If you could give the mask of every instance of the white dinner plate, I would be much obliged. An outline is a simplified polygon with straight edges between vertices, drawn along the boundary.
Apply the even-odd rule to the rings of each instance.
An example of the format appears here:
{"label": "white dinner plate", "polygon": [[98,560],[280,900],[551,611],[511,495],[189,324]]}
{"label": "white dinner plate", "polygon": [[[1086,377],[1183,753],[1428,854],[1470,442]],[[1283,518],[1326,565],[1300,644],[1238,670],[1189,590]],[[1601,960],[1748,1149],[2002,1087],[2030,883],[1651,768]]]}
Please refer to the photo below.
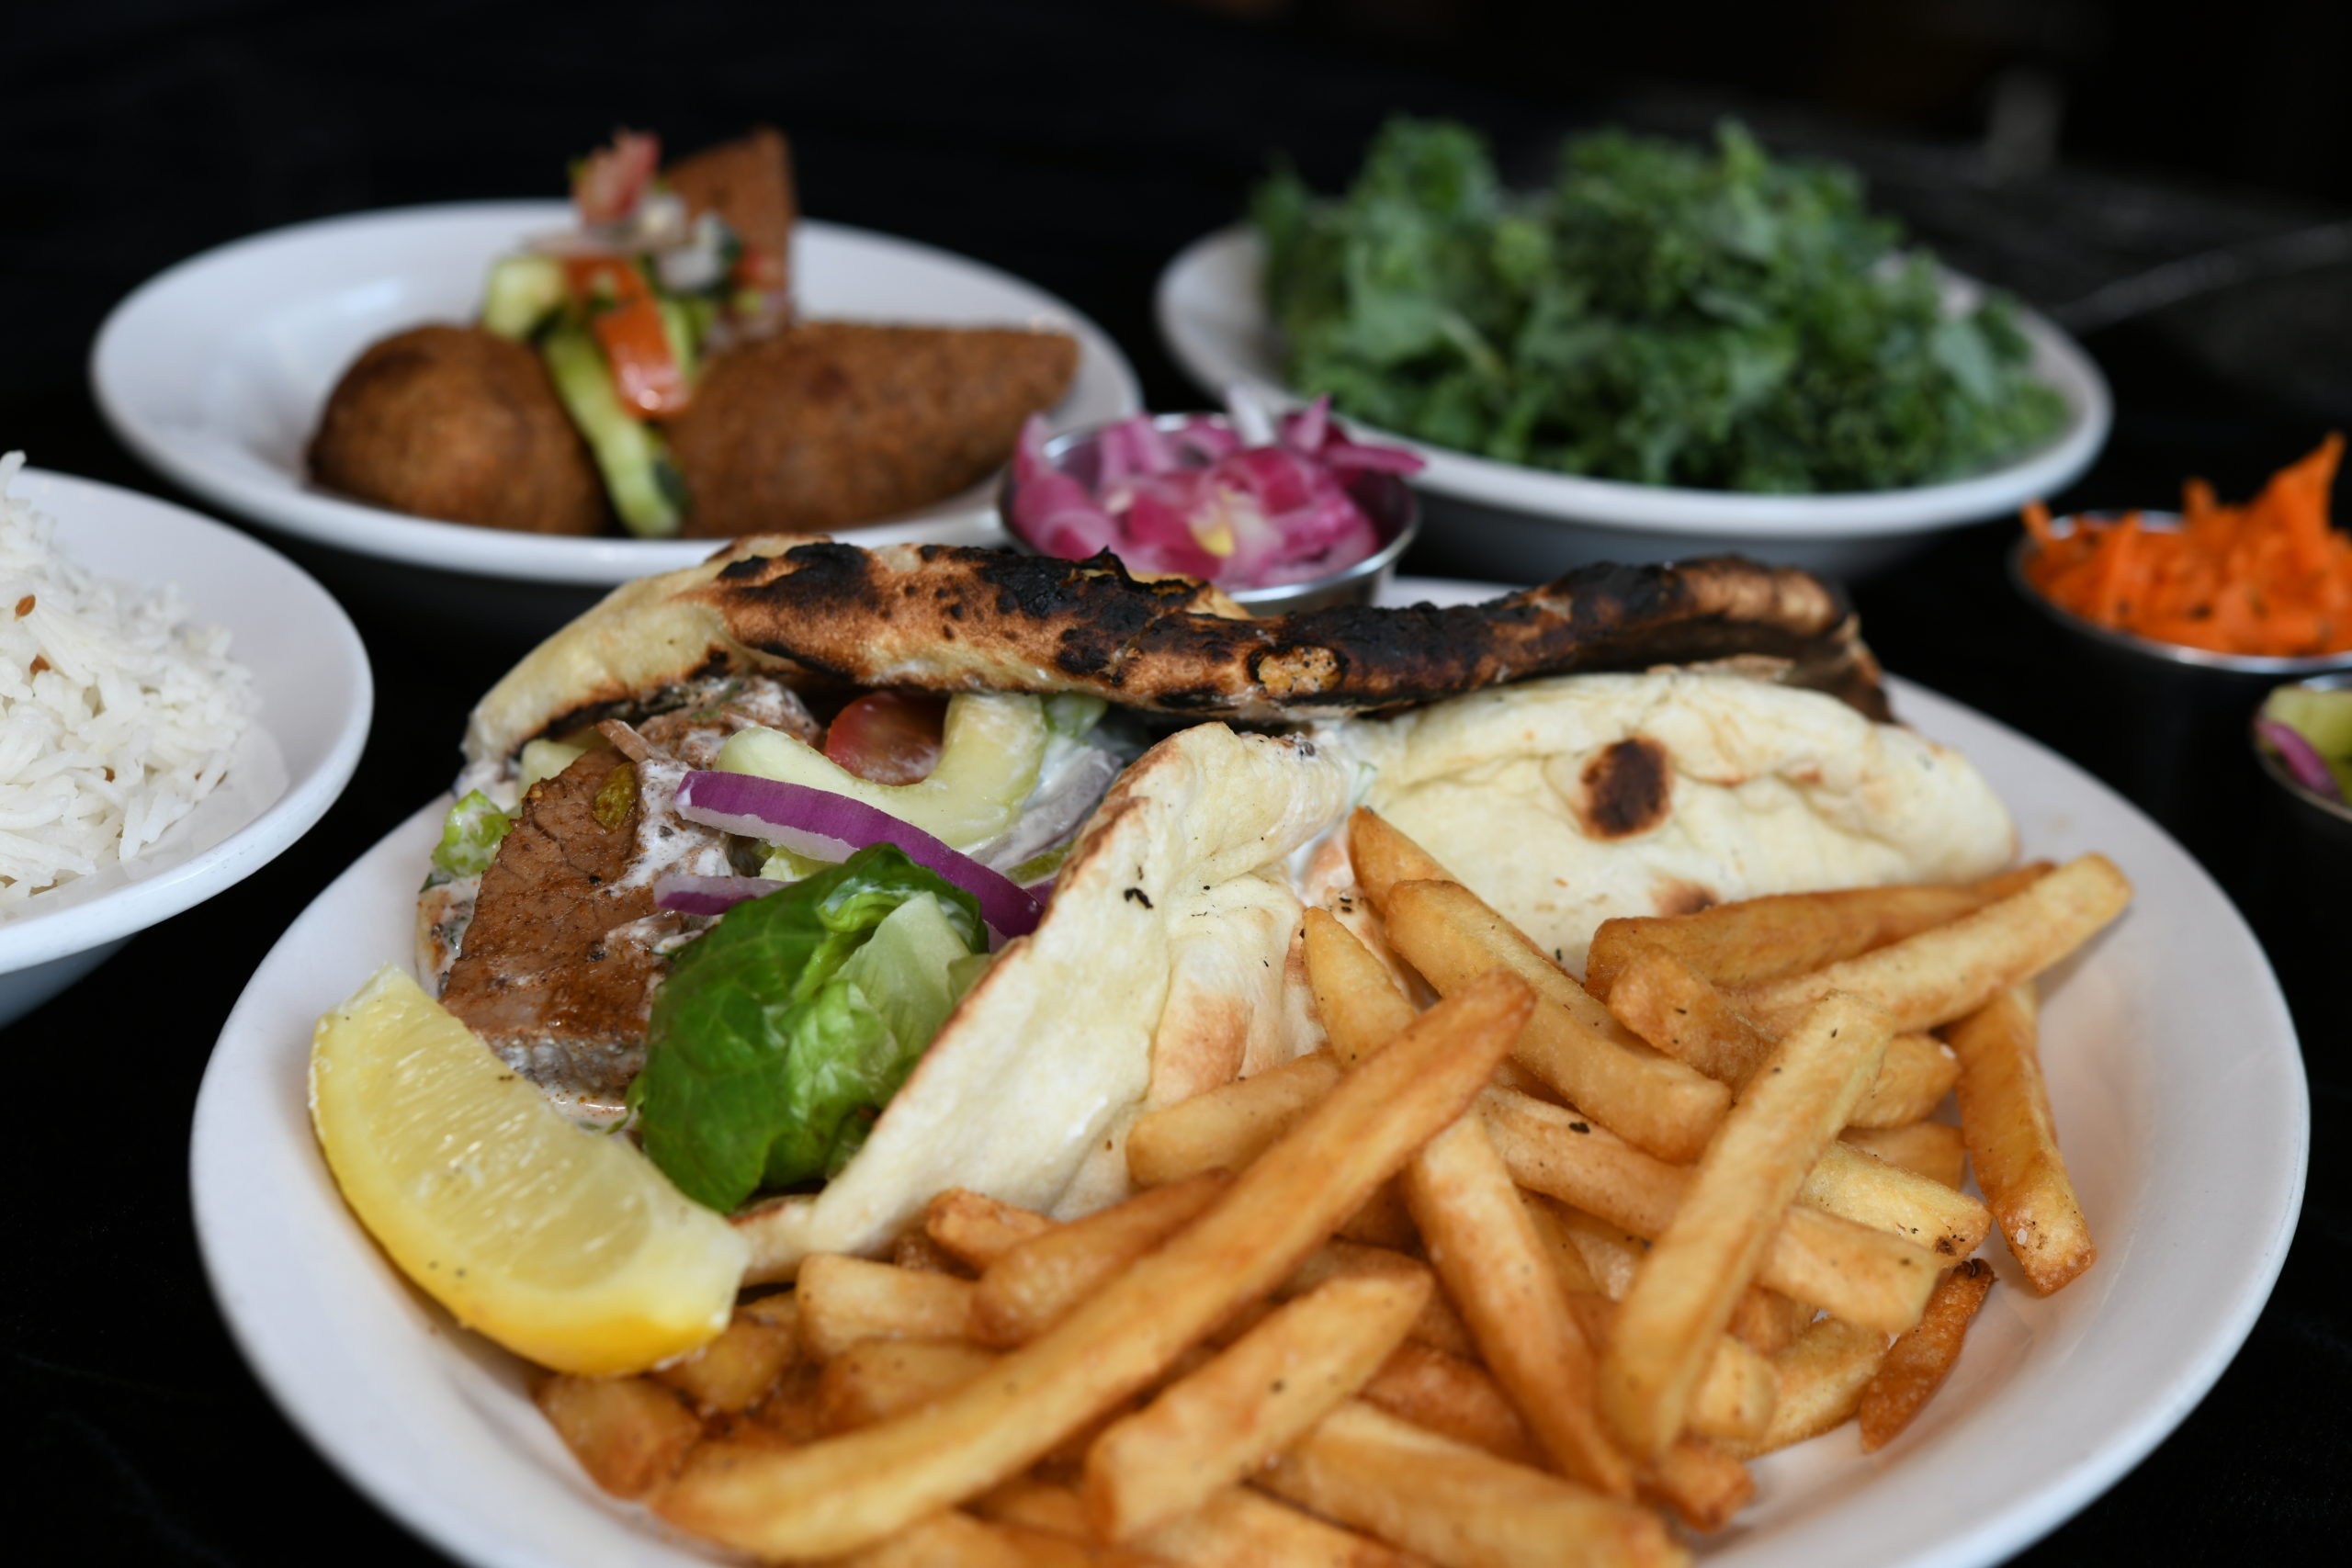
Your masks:
{"label": "white dinner plate", "polygon": [[[1591,560],[1652,560],[1769,547],[1771,560],[1841,575],[1883,563],[1938,529],[2012,513],[2026,502],[2053,495],[2085,470],[2106,442],[2112,405],[2104,378],[2086,353],[2046,318],[2020,308],[2017,321],[2032,347],[2032,370],[2064,397],[2069,415],[2064,429],[2042,446],[2002,466],[1959,479],[1897,490],[1834,494],[1771,495],[1649,485],[1570,475],[1435,446],[1363,427],[1366,436],[1410,447],[1428,463],[1413,482],[1423,491],[1462,508],[1470,528],[1496,537],[1488,549],[1464,539],[1477,570],[1547,577]],[[1170,352],[1192,378],[1213,396],[1239,382],[1283,404],[1299,400],[1285,386],[1279,334],[1263,301],[1261,242],[1251,227],[1237,225],[1203,237],[1178,254],[1159,276],[1155,301],[1159,325]],[[1957,307],[1973,301],[1980,286],[1948,272],[1947,295]]]}
{"label": "white dinner plate", "polygon": [[[1700,1549],[1706,1562],[1753,1568],[1951,1568],[1996,1562],[2048,1531],[2116,1480],[2178,1423],[2219,1376],[2250,1329],[2283,1260],[2300,1203],[2309,1135],[2306,1089],[2292,1023],[2263,953],[2222,893],[2188,855],[2136,809],[2071,764],[1984,717],[1921,689],[1895,682],[1896,705],[1926,734],[1965,750],[2013,807],[2030,856],[2106,852],[2137,884],[2136,903],[2117,926],[2052,978],[2044,1017],[2046,1068],[2069,1163],[2101,1249],[2098,1266],[2056,1297],[2035,1299],[1996,1239],[1986,1249],[2001,1278],[1944,1393],[1895,1444],[1864,1458],[1850,1427],[1758,1464],[1758,1499],[1736,1526]],[[401,1280],[345,1209],[312,1137],[304,1096],[311,1022],[384,962],[407,962],[414,891],[444,806],[435,802],[385,839],[315,900],[264,962],[223,1029],[198,1102],[191,1153],[195,1216],[212,1286],[243,1353],[290,1418],[359,1489],[447,1553],[484,1568],[575,1568],[723,1561],[594,1489],[529,1402],[524,1364],[463,1330]],[[1390,599],[1465,598],[1460,585],[1405,580]]]}
{"label": "white dinner plate", "polygon": [[362,641],[340,607],[318,584],[277,553],[215,520],[130,491],[28,468],[18,476],[12,494],[57,520],[56,545],[68,558],[105,577],[143,586],[177,585],[191,619],[228,628],[231,657],[252,671],[258,707],[229,771],[216,790],[135,861],[69,882],[0,914],[0,1025],[28,1010],[99,963],[132,934],[209,898],[255,872],[300,838],[339,796],[357,764],[372,716],[373,682]]}
{"label": "white dinner plate", "polygon": [[[169,478],[242,516],[320,545],[415,567],[530,582],[602,587],[700,562],[716,542],[539,536],[416,518],[336,495],[310,481],[303,455],[331,389],[364,347],[393,333],[426,322],[472,321],[491,262],[528,237],[569,227],[572,211],[560,200],[435,205],[318,220],[231,243],[179,264],[142,285],[111,311],[94,345],[89,371],[100,411],[124,444]],[[808,316],[931,324],[1054,327],[1080,341],[1080,365],[1069,394],[1047,416],[1058,427],[1120,419],[1141,406],[1134,372],[1103,331],[1068,303],[1001,271],[933,247],[847,226],[803,220],[794,229],[792,275],[797,307]],[[855,530],[859,542],[1000,543],[991,480],[917,513]]]}

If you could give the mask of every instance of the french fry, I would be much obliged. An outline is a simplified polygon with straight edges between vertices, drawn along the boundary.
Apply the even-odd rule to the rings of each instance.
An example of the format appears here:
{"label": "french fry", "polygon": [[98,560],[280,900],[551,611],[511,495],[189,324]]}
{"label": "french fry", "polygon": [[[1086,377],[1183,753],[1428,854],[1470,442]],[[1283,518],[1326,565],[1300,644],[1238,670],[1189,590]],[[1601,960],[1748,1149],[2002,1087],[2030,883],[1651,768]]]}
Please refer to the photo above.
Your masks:
{"label": "french fry", "polygon": [[1636,944],[1615,971],[1605,1006],[1633,1033],[1657,1050],[1735,1088],[1743,1085],[1770,1054],[1772,1041],[1734,1008],[1723,992],[1679,956],[1662,947]]}
{"label": "french fry", "polygon": [[705,1413],[732,1415],[745,1411],[763,1398],[797,1359],[799,1348],[795,1324],[775,1325],[759,1315],[739,1309],[723,1333],[692,1353],[660,1369],[654,1376],[684,1394]]}
{"label": "french fry", "polygon": [[1400,1187],[1395,1180],[1383,1184],[1340,1224],[1336,1235],[1356,1243],[1396,1250],[1414,1248],[1419,1240]]}
{"label": "french fry", "polygon": [[[1693,1391],[1688,1413],[1688,1430],[1698,1438],[1731,1438],[1751,1439],[1760,1433],[1770,1419],[1777,1378],[1768,1357],[1727,1333],[1718,1337],[1700,1382]],[[1615,1324],[1615,1303],[1597,1293],[1571,1294],[1570,1305],[1589,1344],[1606,1345]]]}
{"label": "french fry", "polygon": [[[1414,1156],[1403,1178],[1407,1201],[1440,1278],[1467,1323],[1484,1360],[1559,1472],[1614,1497],[1633,1497],[1633,1468],[1601,1430],[1594,1404],[1593,1353],[1570,1313],[1559,1276],[1478,1116],[1472,1112],[1435,1137]],[[1311,909],[1306,919],[1306,960],[1334,1056],[1356,1067],[1413,1017],[1411,1004],[1392,987],[1375,957],[1329,915]],[[1389,888],[1389,908],[1397,909],[1408,891],[1437,885],[1410,882]]]}
{"label": "french fry", "polygon": [[1152,1560],[1180,1568],[1415,1568],[1415,1562],[1381,1543],[1317,1518],[1253,1489],[1235,1487],[1217,1494],[1194,1513],[1155,1530],[1136,1543]]}
{"label": "french fry", "polygon": [[913,1522],[860,1551],[841,1558],[835,1568],[1031,1568],[1032,1560],[1020,1543],[1004,1530],[959,1511],[947,1510]]}
{"label": "french fry", "polygon": [[896,1267],[913,1271],[940,1273],[967,1280],[977,1271],[948,1252],[921,1229],[904,1232],[893,1242],[888,1260]]}
{"label": "french fry", "polygon": [[1122,1548],[1101,1546],[1086,1540],[1018,1523],[1001,1523],[995,1527],[1018,1549],[1027,1568],[1165,1568],[1158,1557]]}
{"label": "french fry", "polygon": [[702,1424],[673,1390],[647,1377],[614,1378],[554,1375],[533,1391],[535,1403],[591,1479],[606,1493],[624,1498],[639,1498],[670,1478],[702,1437]]}
{"label": "french fry", "polygon": [[809,1258],[801,1267],[796,1288],[803,1347],[810,1357],[822,1363],[860,1340],[877,1338],[953,1338],[965,1337],[976,1287],[974,1282],[944,1275],[902,1269],[888,1264],[842,1255],[821,1254]]}
{"label": "french fry", "polygon": [[1557,1227],[1578,1250],[1600,1293],[1612,1301],[1621,1300],[1649,1246],[1645,1239],[1562,1201],[1521,1184],[1523,1190],[1549,1204]]}
{"label": "french fry", "polygon": [[1283,1305],[1200,1370],[1166,1388],[1141,1411],[1109,1427],[1088,1450],[1082,1493],[1095,1534],[1114,1542],[1128,1542],[1199,1507],[1215,1493],[1245,1478],[1357,1391],[1397,1346],[1432,1289],[1425,1279],[1336,1279]]}
{"label": "french fry", "polygon": [[2030,988],[2019,987],[2003,993],[1951,1029],[1948,1035],[1962,1067],[1958,1094],[1962,1130],[1975,1175],[2008,1245],[2036,1292],[2047,1295],[2068,1283],[2092,1264],[2098,1254],[2059,1147],[2037,1045],[2037,1008]]}
{"label": "french fry", "polygon": [[1971,1258],[1949,1274],[1931,1298],[1919,1325],[1895,1340],[1879,1369],[1861,1392],[1857,1411],[1862,1450],[1871,1453],[1900,1435],[1944,1382],[1958,1358],[1968,1327],[1993,1284],[1993,1270],[1984,1260]]}
{"label": "french fry", "polygon": [[1761,1355],[1771,1357],[1789,1348],[1814,1318],[1815,1308],[1769,1288],[1753,1286],[1736,1305],[1728,1334]]}
{"label": "french fry", "polygon": [[[1585,1258],[1563,1206],[1555,1200],[1525,1189],[1518,1189],[1518,1196],[1562,1290],[1573,1300],[1589,1295],[1611,1300]],[[1589,1331],[1586,1337],[1597,1340]]]}
{"label": "french fry", "polygon": [[1881,1160],[1839,1140],[1830,1143],[1798,1190],[1800,1201],[1863,1224],[1899,1235],[1952,1261],[1973,1255],[1992,1226],[1992,1215],[1984,1205],[1957,1190]]}
{"label": "french fry", "polygon": [[1359,807],[1351,813],[1347,826],[1351,863],[1358,885],[1374,906],[1385,915],[1388,894],[1396,884],[1416,881],[1453,882],[1456,880],[1425,849],[1369,808]]}
{"label": "french fry", "polygon": [[1665,1232],[1657,1237],[1621,1307],[1600,1368],[1600,1401],[1613,1431],[1638,1455],[1655,1462],[1683,1431],[1690,1400],[1737,1300],[1770,1253],[1781,1216],[1877,1073],[1893,1029],[1881,1012],[1855,999],[1835,995],[1817,1005],[1789,1034],[1755,1077],[1702,1158]]}
{"label": "french fry", "polygon": [[817,1382],[816,1402],[819,1429],[829,1434],[850,1431],[922,1406],[963,1386],[995,1364],[997,1354],[963,1339],[867,1339],[849,1346],[826,1364]]}
{"label": "french fry", "polygon": [[1059,1321],[1099,1287],[1191,1221],[1216,1199],[1227,1183],[1221,1172],[1204,1173],[1144,1192],[1117,1205],[1041,1233],[1010,1249],[988,1267],[971,1293],[967,1333],[977,1343],[1008,1348],[1027,1343]]}
{"label": "french fry", "polygon": [[1776,1359],[1779,1381],[1773,1417],[1764,1436],[1751,1443],[1725,1441],[1718,1445],[1736,1459],[1750,1460],[1829,1431],[1852,1417],[1864,1389],[1886,1355],[1886,1336],[1828,1316],[1815,1321]]}
{"label": "french fry", "polygon": [[1694,1159],[1722,1120],[1731,1097],[1724,1086],[1640,1043],[1561,969],[1464,886],[1445,882],[1407,882],[1390,888],[1386,910],[1388,935],[1397,950],[1441,994],[1451,995],[1483,975],[1499,968],[1521,977],[1541,999],[1513,1058],[1566,1100],[1632,1143],[1671,1162]]}
{"label": "french fry", "polygon": [[1919,1122],[1902,1126],[1882,1129],[1847,1128],[1840,1140],[1891,1164],[1957,1190],[1965,1179],[1966,1149],[1960,1127],[1937,1122]]}
{"label": "french fry", "polygon": [[1340,1406],[1272,1465],[1258,1483],[1294,1503],[1448,1568],[1559,1568],[1563,1565],[1666,1565],[1689,1562],[1656,1515],[1408,1424],[1359,1401]]}
{"label": "french fry", "polygon": [[[1308,1256],[1275,1291],[1276,1299],[1288,1300],[1337,1278],[1391,1278],[1408,1276],[1434,1280],[1425,1263],[1395,1250],[1336,1238]],[[1477,1354],[1468,1328],[1442,1290],[1433,1290],[1408,1332],[1408,1339],[1453,1357],[1470,1359]]]}
{"label": "french fry", "polygon": [[2066,863],[2022,889],[1964,916],[1861,954],[1804,974],[1733,989],[1732,1002],[1768,1031],[1785,1026],[1832,990],[1849,993],[1887,1013],[1898,1032],[1931,1029],[1973,1012],[2000,994],[2058,964],[2122,912],[2132,895],[2132,886],[2106,857],[2093,853]]}
{"label": "french fry", "polygon": [[925,1209],[924,1233],[944,1251],[973,1269],[983,1270],[1013,1247],[1052,1227],[1053,1222],[1046,1215],[964,1189],[949,1189],[934,1196]]}
{"label": "french fry", "polygon": [[1713,1444],[1686,1437],[1674,1441],[1642,1478],[1643,1499],[1668,1506],[1692,1529],[1710,1532],[1723,1529],[1755,1495],[1755,1484],[1745,1465]]}
{"label": "french fry", "polygon": [[1502,976],[1441,1003],[1351,1074],[1243,1173],[1200,1219],[1125,1271],[1046,1335],[1005,1357],[992,1373],[915,1414],[784,1453],[729,1454],[707,1465],[692,1459],[654,1505],[673,1525],[737,1550],[783,1559],[853,1551],[1019,1473],[1059,1441],[1150,1382],[1192,1345],[1275,1286],[1419,1145],[1464,1112],[1523,1027],[1533,1001],[1524,987]]}
{"label": "french fry", "polygon": [[1362,1400],[1397,1417],[1516,1463],[1541,1466],[1544,1460],[1518,1410],[1485,1370],[1465,1359],[1410,1341],[1397,1348],[1358,1393]]}
{"label": "french fry", "polygon": [[[1515,1180],[1640,1236],[1663,1235],[1691,1179],[1691,1171],[1656,1159],[1567,1111],[1503,1090],[1489,1090],[1480,1100],[1491,1138]],[[1941,1269],[1936,1256],[1898,1237],[1801,1206],[1789,1209],[1770,1240],[1758,1277],[1769,1289],[1853,1321],[1899,1333],[1915,1323]]]}
{"label": "french fry", "polygon": [[1139,1187],[1156,1187],[1206,1170],[1238,1168],[1248,1163],[1328,1095],[1342,1076],[1341,1066],[1329,1053],[1317,1052],[1142,1115],[1129,1130],[1126,1150],[1130,1176]]}
{"label": "french fry", "polygon": [[1667,952],[1717,986],[1753,984],[1818,969],[1948,922],[2024,888],[2049,872],[2048,863],[2036,863],[1969,885],[1901,886],[1764,897],[1676,917],[1619,919],[1604,921],[1595,933],[1588,961],[1587,987],[1596,996],[1612,999],[1614,982],[1638,949],[1650,946]]}
{"label": "french fry", "polygon": [[1901,1033],[1891,1041],[1879,1076],[1853,1112],[1849,1126],[1875,1131],[1915,1123],[1930,1115],[1956,1085],[1961,1072],[1958,1059],[1943,1043],[1924,1033]]}

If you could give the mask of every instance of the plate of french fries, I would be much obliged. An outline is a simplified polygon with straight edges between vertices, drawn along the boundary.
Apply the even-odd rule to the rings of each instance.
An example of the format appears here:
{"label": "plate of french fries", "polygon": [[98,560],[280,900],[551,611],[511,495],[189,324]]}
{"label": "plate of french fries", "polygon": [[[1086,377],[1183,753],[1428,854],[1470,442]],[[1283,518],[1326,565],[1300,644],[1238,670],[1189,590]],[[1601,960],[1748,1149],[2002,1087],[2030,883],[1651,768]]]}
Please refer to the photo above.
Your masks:
{"label": "plate of french fries", "polygon": [[1328,1047],[1141,1117],[1126,1142],[1135,1197],[1066,1221],[949,1188],[882,1257],[817,1256],[788,1288],[746,1292],[724,1333],[695,1355],[636,1378],[551,1376],[465,1331],[405,1282],[345,1209],[313,1139],[303,1090],[311,1025],[352,976],[405,950],[412,873],[439,825],[425,810],[358,861],[288,929],[225,1025],[198,1105],[192,1163],[199,1237],[222,1312],[263,1382],[319,1449],[376,1502],[461,1562],[507,1565],[834,1561],[870,1564],[1954,1564],[1998,1562],[2077,1511],[2165,1438],[2223,1371],[2266,1300],[2294,1231],[2308,1146],[2308,1100],[2292,1024],[2260,948],[2215,884],[2149,819],[2069,763],[1955,704],[1894,682],[1904,716],[1973,757],[2017,814],[2026,859],[1974,886],[1837,889],[1604,925],[1583,976],[1568,975],[1391,824],[1361,811],[1346,825],[1356,886],[1307,915],[1299,944]]}

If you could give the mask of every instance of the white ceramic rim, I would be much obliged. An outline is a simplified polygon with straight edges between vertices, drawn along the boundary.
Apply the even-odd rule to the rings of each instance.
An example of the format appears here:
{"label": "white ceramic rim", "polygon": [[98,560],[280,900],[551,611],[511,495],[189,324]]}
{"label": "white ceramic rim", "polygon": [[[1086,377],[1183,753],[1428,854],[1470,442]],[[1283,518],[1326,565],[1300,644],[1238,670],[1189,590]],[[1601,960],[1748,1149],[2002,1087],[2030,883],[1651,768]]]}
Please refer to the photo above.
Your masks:
{"label": "white ceramic rim", "polygon": [[[243,575],[268,582],[277,603],[313,617],[331,641],[321,652],[344,671],[343,724],[318,762],[299,776],[291,776],[279,797],[231,836],[175,867],[48,913],[27,912],[0,922],[0,975],[19,971],[126,937],[187,910],[253,874],[301,838],[333,807],[356,769],[371,724],[374,694],[370,665],[360,636],[339,604],[306,573],[277,552],[221,523],[170,502],[101,482],[28,466],[19,482],[53,487],[54,502],[42,496],[43,507],[65,513],[77,491],[106,506],[128,506],[170,516],[172,525],[209,540],[209,547],[240,562]],[[218,612],[192,600],[189,613],[198,620],[218,618]],[[270,716],[266,707],[258,720],[267,728]]]}
{"label": "white ceramic rim", "polygon": [[[535,536],[422,518],[349,500],[271,472],[265,479],[180,442],[144,412],[136,393],[150,324],[171,314],[178,297],[202,288],[224,270],[260,265],[320,237],[375,226],[408,226],[447,220],[506,220],[517,235],[563,227],[571,209],[561,200],[443,203],[363,212],[291,225],[224,243],[175,265],[140,285],[110,311],[93,344],[87,368],[94,396],[109,428],[143,461],[171,480],[239,515],[313,543],[401,564],[497,580],[603,588],[699,563],[726,543],[718,539],[651,540]],[[796,245],[864,246],[960,273],[1025,299],[1032,319],[1069,330],[1079,341],[1082,366],[1108,377],[1121,403],[1113,419],[1140,409],[1140,390],[1132,367],[1106,333],[1077,308],[1007,272],[940,248],[857,227],[803,219],[796,225]],[[930,541],[979,543],[996,536],[993,474],[978,486],[902,517],[843,531],[862,544]],[[920,301],[909,301],[908,319],[921,319]]]}
{"label": "white ceramic rim", "polygon": [[[2101,1328],[2125,1311],[2159,1337],[2129,1361],[2094,1357],[2099,1408],[2087,1408],[2080,1390],[2009,1381],[1947,1431],[1911,1433],[1874,1461],[1816,1453],[1845,1483],[1787,1535],[1726,1540],[1702,1553],[1722,1568],[1819,1564],[1821,1568],[1973,1568],[2002,1560],[2058,1526],[2143,1458],[2201,1400],[2249,1333],[2283,1262],[2301,1205],[2309,1140],[2308,1095],[2291,1019],[2252,933],[2203,869],[2132,807],[2063,759],[1966,708],[1898,680],[1891,692],[1905,714],[1973,752],[2016,748],[2017,763],[2061,779],[2069,812],[2087,816],[2129,863],[2162,858],[2197,906],[2138,910],[2161,945],[2193,943],[2248,983],[2228,1004],[2244,1021],[2232,1074],[2247,1086],[2234,1114],[2215,1115],[2213,1136],[2234,1139],[2254,1125],[2263,1135],[2232,1145],[2258,1166],[2230,1172],[2242,1212],[2197,1235],[2143,1219],[2135,1234],[2109,1237],[2099,1274],[2180,1281],[2180,1292],[2094,1298]],[[354,1384],[371,1352],[343,1330],[324,1336],[300,1315],[318,1262],[288,1241],[300,1233],[274,1205],[324,1202],[348,1226],[307,1129],[280,1148],[264,1135],[270,1115],[300,1116],[301,1027],[275,1038],[255,1019],[286,1006],[275,952],[228,1019],[198,1100],[190,1177],[199,1243],[223,1314],[251,1366],[292,1421],[356,1488],[446,1552],[485,1568],[589,1568],[606,1562],[702,1563],[718,1559],[637,1511],[602,1498],[576,1472],[546,1497],[566,1528],[582,1507],[582,1531],[557,1543],[533,1539],[511,1516],[530,1506],[491,1507],[478,1495],[455,1506],[442,1490],[478,1482],[479,1467],[569,1463],[544,1424],[446,1387],[424,1392],[429,1416],[470,1418],[467,1429],[413,1437],[420,1412],[372,1408]],[[280,947],[290,968],[328,928],[340,888],[368,886],[374,857],[422,858],[443,805],[435,801],[387,837],[292,925]],[[2159,1148],[2144,1148],[2143,1188],[2198,1180]],[[499,1354],[422,1305],[425,1333],[451,1337],[476,1363]],[[1996,1474],[1937,1463],[1973,1438],[2009,1468]],[[1387,602],[1464,598],[1455,585],[1404,579]],[[1808,1460],[1804,1447],[1762,1461],[1761,1474]],[[365,1243],[366,1275],[392,1276]]]}
{"label": "white ceramic rim", "polygon": [[[1638,532],[1718,533],[1736,541],[1836,540],[1898,536],[1986,519],[2061,491],[2087,468],[2104,445],[2112,421],[2112,399],[2105,378],[2086,352],[2047,319],[2020,306],[2017,323],[2033,347],[2035,369],[2066,397],[2071,421],[2055,439],[2019,459],[1964,479],[1891,491],[1784,496],[1647,485],[1562,474],[1434,446],[1350,420],[1366,437],[1411,448],[1428,463],[1413,482],[1436,495],[1577,525]],[[1303,400],[1279,380],[1279,368],[1259,356],[1230,351],[1221,340],[1236,336],[1262,340],[1272,331],[1256,282],[1261,265],[1261,243],[1249,224],[1237,224],[1195,240],[1164,267],[1156,288],[1155,313],[1162,339],[1181,367],[1214,400],[1238,381],[1286,406]],[[1947,287],[1963,295],[1981,289],[1974,281],[1947,271]],[[1214,329],[1198,317],[1201,305],[1212,299],[1221,320]]]}

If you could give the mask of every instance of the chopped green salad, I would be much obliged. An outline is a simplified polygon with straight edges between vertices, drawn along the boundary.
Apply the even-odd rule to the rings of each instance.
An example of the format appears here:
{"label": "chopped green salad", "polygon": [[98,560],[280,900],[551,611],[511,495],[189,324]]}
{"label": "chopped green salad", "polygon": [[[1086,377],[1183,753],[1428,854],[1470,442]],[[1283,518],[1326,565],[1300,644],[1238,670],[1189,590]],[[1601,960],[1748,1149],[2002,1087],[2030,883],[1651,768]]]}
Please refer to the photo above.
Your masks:
{"label": "chopped green salad", "polygon": [[2066,417],[2061,395],[2029,372],[2030,350],[2004,298],[1948,312],[1932,257],[1900,246],[1899,226],[1867,210],[1858,177],[1838,165],[1774,160],[1738,125],[1722,126],[1711,149],[1608,131],[1570,140],[1550,190],[1506,192],[1482,138],[1457,123],[1395,118],[1379,132],[1353,185],[1337,199],[1317,198],[1294,173],[1279,172],[1255,193],[1254,220],[1267,247],[1267,300],[1285,336],[1291,386],[1374,426],[1494,458],[1598,478],[1769,493],[1860,491],[1922,484],[1987,467],[2051,438]]}

